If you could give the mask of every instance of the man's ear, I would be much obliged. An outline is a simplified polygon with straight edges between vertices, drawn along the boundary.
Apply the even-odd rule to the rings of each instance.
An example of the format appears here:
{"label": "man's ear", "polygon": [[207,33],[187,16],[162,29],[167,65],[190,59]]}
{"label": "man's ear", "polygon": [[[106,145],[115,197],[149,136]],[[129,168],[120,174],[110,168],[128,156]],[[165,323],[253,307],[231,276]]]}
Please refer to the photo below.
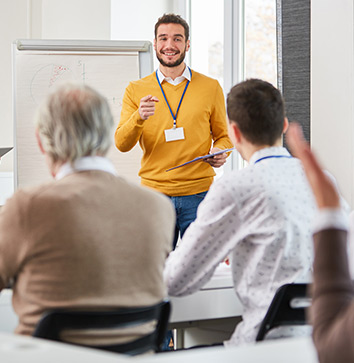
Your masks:
{"label": "man's ear", "polygon": [[156,37],[153,42],[153,47],[156,52]]}
{"label": "man's ear", "polygon": [[283,130],[283,134],[285,134],[288,129],[289,125],[289,122],[287,117],[284,118]]}
{"label": "man's ear", "polygon": [[189,51],[190,47],[190,40],[187,40],[186,45],[186,51]]}
{"label": "man's ear", "polygon": [[45,154],[45,149],[44,151],[43,145],[40,138],[39,134],[38,129],[35,130],[35,134],[37,142],[37,143],[42,154]]}
{"label": "man's ear", "polygon": [[230,131],[232,135],[233,139],[234,139],[236,144],[240,142],[242,138],[242,134],[237,124],[236,123],[231,121],[230,124]]}

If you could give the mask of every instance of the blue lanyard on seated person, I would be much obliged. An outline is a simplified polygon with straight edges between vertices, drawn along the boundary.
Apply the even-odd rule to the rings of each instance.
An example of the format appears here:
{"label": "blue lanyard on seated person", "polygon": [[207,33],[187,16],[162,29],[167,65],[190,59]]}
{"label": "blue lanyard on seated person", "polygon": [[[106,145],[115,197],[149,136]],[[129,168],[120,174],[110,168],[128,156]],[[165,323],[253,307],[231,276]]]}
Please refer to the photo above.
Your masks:
{"label": "blue lanyard on seated person", "polygon": [[[161,84],[159,80],[157,70],[156,71],[156,77],[161,90],[164,97],[167,105],[172,116],[173,120],[173,127],[175,130],[176,126],[176,121],[178,112],[185,94],[187,89],[190,82],[188,79],[184,90],[177,108],[176,114],[174,115],[170,106]],[[188,68],[192,77],[192,73],[190,68],[188,66]]]}
{"label": "blue lanyard on seated person", "polygon": [[255,164],[265,159],[274,158],[292,158],[292,156],[286,155],[272,155],[270,156],[266,156],[259,159],[254,162],[254,164]]}

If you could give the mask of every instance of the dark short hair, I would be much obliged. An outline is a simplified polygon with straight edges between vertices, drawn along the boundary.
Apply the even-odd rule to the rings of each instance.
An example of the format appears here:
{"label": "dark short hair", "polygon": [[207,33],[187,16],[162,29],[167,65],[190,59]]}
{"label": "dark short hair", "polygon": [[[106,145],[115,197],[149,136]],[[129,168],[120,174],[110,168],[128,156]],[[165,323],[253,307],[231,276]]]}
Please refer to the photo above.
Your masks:
{"label": "dark short hair", "polygon": [[172,24],[170,23],[182,25],[185,31],[185,37],[187,41],[189,38],[189,26],[187,22],[179,15],[174,14],[172,13],[168,13],[170,14],[165,14],[159,18],[156,24],[155,25],[155,39],[157,38],[157,34],[158,28],[161,24]]}
{"label": "dark short hair", "polygon": [[256,145],[273,145],[279,138],[282,135],[284,123],[285,113],[284,101],[278,89],[268,82],[258,79],[249,79],[238,84],[232,87],[227,97],[227,113],[230,122],[235,122],[246,139],[250,142]]}

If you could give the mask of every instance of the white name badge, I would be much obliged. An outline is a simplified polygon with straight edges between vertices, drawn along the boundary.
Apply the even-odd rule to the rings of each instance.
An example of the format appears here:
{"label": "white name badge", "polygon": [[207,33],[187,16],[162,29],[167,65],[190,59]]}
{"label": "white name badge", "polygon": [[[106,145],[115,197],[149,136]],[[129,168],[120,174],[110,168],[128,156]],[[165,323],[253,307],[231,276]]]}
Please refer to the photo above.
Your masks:
{"label": "white name badge", "polygon": [[165,136],[165,141],[167,142],[180,140],[184,140],[184,131],[183,127],[178,127],[180,128],[176,128],[168,129],[164,130]]}

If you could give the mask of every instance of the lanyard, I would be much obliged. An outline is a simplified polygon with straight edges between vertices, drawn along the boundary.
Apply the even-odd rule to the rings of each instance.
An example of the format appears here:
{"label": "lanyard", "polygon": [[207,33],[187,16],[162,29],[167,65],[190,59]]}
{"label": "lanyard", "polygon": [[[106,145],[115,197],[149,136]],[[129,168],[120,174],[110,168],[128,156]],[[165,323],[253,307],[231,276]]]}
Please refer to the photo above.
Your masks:
{"label": "lanyard", "polygon": [[255,164],[265,159],[274,158],[292,158],[292,156],[282,155],[273,155],[271,156],[266,156],[259,159],[254,162],[254,164]]}
{"label": "lanyard", "polygon": [[[163,95],[165,99],[167,105],[172,116],[174,122],[173,123],[173,127],[175,130],[176,126],[176,121],[178,112],[185,94],[187,89],[190,82],[188,79],[184,90],[178,105],[177,110],[175,116],[173,113],[163,89],[158,77],[157,70],[156,71],[156,78],[157,80]],[[192,73],[190,68],[188,66],[188,68],[192,77]]]}

